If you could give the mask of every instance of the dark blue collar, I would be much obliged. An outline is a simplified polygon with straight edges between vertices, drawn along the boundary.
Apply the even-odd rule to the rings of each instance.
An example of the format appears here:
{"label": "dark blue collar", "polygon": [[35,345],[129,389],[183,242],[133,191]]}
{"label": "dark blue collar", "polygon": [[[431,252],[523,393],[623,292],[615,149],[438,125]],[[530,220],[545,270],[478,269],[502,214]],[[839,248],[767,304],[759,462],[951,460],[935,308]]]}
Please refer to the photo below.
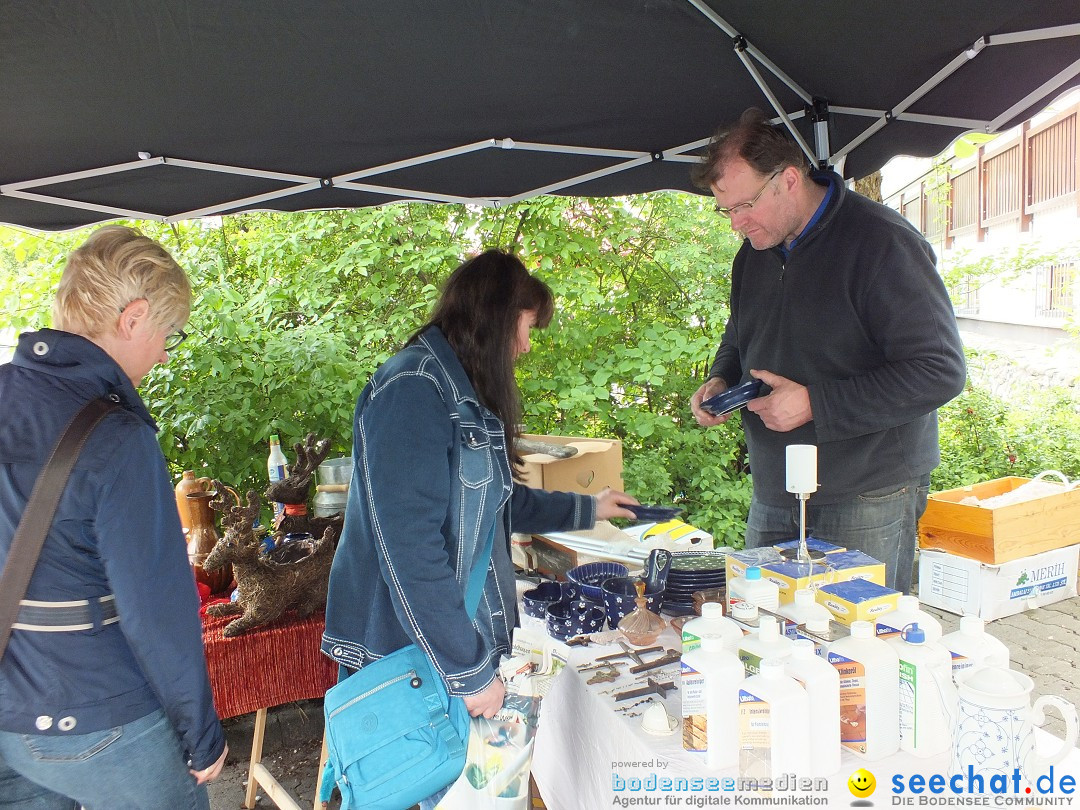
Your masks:
{"label": "dark blue collar", "polygon": [[833,183],[827,180],[825,195],[815,212],[805,227],[793,241],[789,247],[782,243],[779,247],[785,258],[785,259],[796,246],[812,229],[818,222],[827,208],[833,195]]}

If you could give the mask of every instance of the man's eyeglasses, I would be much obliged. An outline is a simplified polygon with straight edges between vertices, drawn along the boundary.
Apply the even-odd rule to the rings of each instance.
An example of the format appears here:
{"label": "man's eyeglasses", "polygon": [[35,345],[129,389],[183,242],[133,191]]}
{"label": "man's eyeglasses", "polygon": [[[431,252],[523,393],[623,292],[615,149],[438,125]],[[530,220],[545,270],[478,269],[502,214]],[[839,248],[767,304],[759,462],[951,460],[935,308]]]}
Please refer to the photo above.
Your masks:
{"label": "man's eyeglasses", "polygon": [[164,347],[165,351],[171,351],[175,349],[185,341],[188,337],[187,333],[179,329],[166,337]]}
{"label": "man's eyeglasses", "polygon": [[715,211],[726,218],[730,219],[734,213],[743,211],[747,212],[750,211],[760,198],[769,184],[782,170],[777,170],[767,179],[765,183],[754,197],[749,201],[737,204],[729,208],[725,208],[718,205],[715,207]]}

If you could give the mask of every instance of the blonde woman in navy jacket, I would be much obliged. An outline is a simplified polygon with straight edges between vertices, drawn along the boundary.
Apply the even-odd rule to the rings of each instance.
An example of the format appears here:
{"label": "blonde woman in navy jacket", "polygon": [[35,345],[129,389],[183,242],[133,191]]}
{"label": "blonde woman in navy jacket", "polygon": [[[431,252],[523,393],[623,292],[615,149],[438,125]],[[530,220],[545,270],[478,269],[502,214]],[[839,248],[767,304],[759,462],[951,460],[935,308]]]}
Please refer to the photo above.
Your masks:
{"label": "blonde woman in navy jacket", "polygon": [[[464,263],[452,274],[428,323],[376,372],[360,396],[354,418],[354,468],[343,532],[331,571],[323,651],[340,664],[355,670],[412,642],[427,653],[451,694],[462,696],[473,715],[492,716],[502,703],[504,687],[495,675],[499,656],[507,652],[516,617],[516,594],[509,548],[510,532],[586,529],[598,519],[633,516],[619,505],[637,501],[610,489],[598,496],[538,491],[513,481],[511,449],[521,414],[513,362],[530,348],[529,330],[548,325],[554,311],[551,291],[510,254],[492,249]],[[468,574],[492,529],[496,538],[475,626],[463,606]]]}
{"label": "blonde woman in navy jacket", "polygon": [[0,368],[0,565],[5,561],[15,529],[40,470],[66,423],[90,399],[106,397],[120,404],[91,434],[73,471],[46,540],[0,668],[0,807],[39,810],[156,810],[204,810],[210,806],[204,783],[218,776],[228,748],[215,711],[205,664],[195,585],[187,558],[170,478],[156,435],[156,427],[135,387],[185,336],[182,329],[189,316],[191,289],[185,273],[161,245],[131,229],[112,225],[98,230],[68,259],[53,308],[55,328],[21,335],[14,359]]}

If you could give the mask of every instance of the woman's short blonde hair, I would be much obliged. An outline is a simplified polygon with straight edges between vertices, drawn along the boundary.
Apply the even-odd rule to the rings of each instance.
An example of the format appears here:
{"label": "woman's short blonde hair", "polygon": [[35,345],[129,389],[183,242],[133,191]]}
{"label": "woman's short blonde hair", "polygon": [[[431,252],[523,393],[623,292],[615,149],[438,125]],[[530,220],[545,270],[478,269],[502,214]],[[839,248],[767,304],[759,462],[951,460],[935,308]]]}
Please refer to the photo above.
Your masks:
{"label": "woman's short blonde hair", "polygon": [[121,226],[106,226],[97,230],[68,257],[53,305],[53,324],[55,328],[94,338],[110,330],[125,307],[134,300],[146,299],[149,305],[150,323],[160,330],[183,325],[190,315],[191,285],[184,271],[163,246],[132,228]]}

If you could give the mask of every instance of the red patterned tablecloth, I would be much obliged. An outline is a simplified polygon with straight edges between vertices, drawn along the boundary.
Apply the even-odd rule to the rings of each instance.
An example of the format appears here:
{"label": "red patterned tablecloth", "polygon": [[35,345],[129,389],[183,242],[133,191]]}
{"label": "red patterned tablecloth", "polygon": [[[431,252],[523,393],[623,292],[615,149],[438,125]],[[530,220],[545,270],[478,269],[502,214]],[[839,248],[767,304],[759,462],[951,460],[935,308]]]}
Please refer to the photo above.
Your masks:
{"label": "red patterned tablecloth", "polygon": [[324,626],[324,614],[318,613],[305,618],[287,618],[230,639],[223,638],[222,630],[231,618],[203,617],[203,638],[207,664],[216,707],[222,719],[293,701],[322,697],[327,689],[336,683],[337,665],[320,653],[319,646]]}

